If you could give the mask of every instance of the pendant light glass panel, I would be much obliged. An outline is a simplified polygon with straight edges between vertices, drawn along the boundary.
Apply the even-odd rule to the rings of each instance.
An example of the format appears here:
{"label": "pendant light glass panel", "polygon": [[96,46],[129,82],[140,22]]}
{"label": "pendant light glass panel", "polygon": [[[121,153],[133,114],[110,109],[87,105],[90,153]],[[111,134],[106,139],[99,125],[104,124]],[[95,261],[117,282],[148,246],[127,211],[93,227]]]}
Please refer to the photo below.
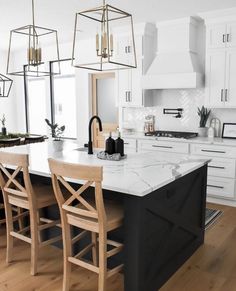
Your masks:
{"label": "pendant light glass panel", "polygon": [[133,26],[132,15],[122,11],[109,5],[105,5],[99,7],[78,13],[76,15],[74,38],[73,51],[73,64],[75,67],[101,71],[117,70],[120,69],[137,68]]}
{"label": "pendant light glass panel", "polygon": [[3,97],[8,97],[12,86],[13,81],[9,78],[1,74],[0,75],[0,98]]}
{"label": "pendant light glass panel", "polygon": [[27,76],[38,77],[47,76],[51,74],[60,74],[60,64],[58,61],[58,65],[53,72],[50,72],[49,67],[49,60],[59,60],[59,53],[58,44],[57,31],[31,25],[20,28],[11,31],[9,49],[8,55],[8,59],[7,74],[13,75],[24,76],[24,66],[25,68],[25,72]]}

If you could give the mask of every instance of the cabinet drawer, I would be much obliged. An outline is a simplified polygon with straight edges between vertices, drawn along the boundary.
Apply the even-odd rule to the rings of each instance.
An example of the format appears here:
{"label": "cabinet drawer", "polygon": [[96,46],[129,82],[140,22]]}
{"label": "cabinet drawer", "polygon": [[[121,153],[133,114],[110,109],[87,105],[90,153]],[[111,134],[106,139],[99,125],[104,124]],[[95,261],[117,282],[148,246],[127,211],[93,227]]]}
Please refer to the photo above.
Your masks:
{"label": "cabinet drawer", "polygon": [[188,154],[189,152],[189,145],[186,143],[180,143],[164,141],[146,141],[140,140],[138,146],[138,150],[141,151],[157,151],[168,152],[181,153]]}
{"label": "cabinet drawer", "polygon": [[228,158],[236,158],[236,147],[219,146],[213,145],[192,144],[191,144],[191,154],[198,155],[202,155],[206,156]]}
{"label": "cabinet drawer", "polygon": [[124,148],[131,148],[136,150],[136,139],[134,139],[124,138]]}
{"label": "cabinet drawer", "polygon": [[234,195],[235,189],[235,179],[229,179],[225,178],[215,177],[208,176],[207,185],[207,195],[217,197],[227,198],[230,199],[235,198],[235,193]]}
{"label": "cabinet drawer", "polygon": [[212,160],[208,165],[208,175],[211,176],[223,177],[230,178],[235,178],[235,160],[227,159],[212,158]]}

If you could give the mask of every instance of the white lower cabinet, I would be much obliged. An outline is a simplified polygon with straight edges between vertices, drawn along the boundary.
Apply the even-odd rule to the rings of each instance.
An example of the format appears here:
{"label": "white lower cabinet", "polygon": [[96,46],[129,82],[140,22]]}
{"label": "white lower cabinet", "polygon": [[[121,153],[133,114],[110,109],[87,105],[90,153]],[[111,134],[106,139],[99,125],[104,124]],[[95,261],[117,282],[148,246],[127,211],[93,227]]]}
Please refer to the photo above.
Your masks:
{"label": "white lower cabinet", "polygon": [[235,179],[226,178],[209,176],[208,174],[207,185],[207,195],[214,197],[229,199],[235,199]]}
{"label": "white lower cabinet", "polygon": [[151,151],[170,152],[175,153],[188,154],[189,152],[189,144],[187,143],[183,143],[164,141],[159,141],[141,140],[141,138],[138,142],[138,151],[141,152]]}
{"label": "white lower cabinet", "polygon": [[191,144],[190,149],[190,154],[194,156],[198,156],[200,158],[208,158],[212,160],[208,165],[207,192],[207,196],[212,197],[226,199],[235,200],[236,167],[236,147],[228,146],[197,144]]}
{"label": "white lower cabinet", "polygon": [[236,147],[216,145],[195,144],[194,144],[191,144],[191,148],[190,153],[196,155],[201,155],[209,157],[211,157],[228,158],[235,158],[236,160]]}
{"label": "white lower cabinet", "polygon": [[124,138],[124,150],[125,154],[134,153],[138,152],[137,151],[137,140],[135,139]]}
{"label": "white lower cabinet", "polygon": [[218,177],[233,178],[234,180],[235,176],[235,167],[236,161],[233,159],[226,159],[212,158],[212,160],[208,165],[208,175],[211,176]]}
{"label": "white lower cabinet", "polygon": [[[166,152],[172,154],[184,155],[185,156],[189,154],[194,158],[204,159],[207,158],[211,159],[211,161],[208,165],[207,192],[208,197],[230,200],[232,201],[236,200],[235,190],[236,178],[236,147],[232,146],[225,146],[219,145],[182,142],[153,140],[137,139],[137,152],[141,152],[140,153],[153,151],[162,152]],[[128,147],[133,148],[136,141],[133,138],[132,142],[126,140]]]}

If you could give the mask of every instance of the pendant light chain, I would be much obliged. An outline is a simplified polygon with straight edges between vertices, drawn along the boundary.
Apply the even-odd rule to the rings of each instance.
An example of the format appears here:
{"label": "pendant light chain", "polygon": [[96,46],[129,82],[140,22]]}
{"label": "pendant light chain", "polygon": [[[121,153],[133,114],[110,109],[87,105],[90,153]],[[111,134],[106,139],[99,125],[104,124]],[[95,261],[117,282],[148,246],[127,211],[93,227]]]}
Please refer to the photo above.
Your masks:
{"label": "pendant light chain", "polygon": [[35,27],[35,15],[34,8],[35,8],[34,4],[34,0],[32,0],[32,17],[33,27]]}
{"label": "pendant light chain", "polygon": [[[35,26],[35,9],[34,0],[32,0],[32,17],[33,33],[33,49],[36,50],[36,46],[35,35],[37,38],[37,32]],[[34,51],[34,54],[36,54],[36,51]],[[38,41],[37,39],[37,43],[38,45]]]}

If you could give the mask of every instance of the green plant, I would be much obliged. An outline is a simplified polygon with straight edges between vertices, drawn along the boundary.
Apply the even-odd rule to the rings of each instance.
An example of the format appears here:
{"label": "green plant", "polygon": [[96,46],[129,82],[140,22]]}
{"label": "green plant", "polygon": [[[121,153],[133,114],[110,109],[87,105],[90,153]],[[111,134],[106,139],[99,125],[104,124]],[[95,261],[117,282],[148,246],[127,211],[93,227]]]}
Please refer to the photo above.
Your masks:
{"label": "green plant", "polygon": [[1,124],[2,122],[2,127],[5,127],[6,122],[6,118],[4,113],[1,120],[0,118]]}
{"label": "green plant", "polygon": [[48,119],[45,119],[45,121],[50,128],[51,130],[51,135],[54,139],[55,140],[61,140],[61,138],[65,129],[65,125],[61,126],[58,126],[57,122],[56,124],[50,123]]}
{"label": "green plant", "polygon": [[200,118],[200,121],[199,126],[201,127],[205,127],[208,119],[210,115],[211,111],[209,108],[209,110],[203,106],[200,108],[202,109],[198,108],[198,114]]}
{"label": "green plant", "polygon": [[3,139],[8,139],[21,137],[22,138],[29,136],[29,134],[14,133],[8,133],[8,134],[4,136],[2,135],[0,135],[0,140]]}

